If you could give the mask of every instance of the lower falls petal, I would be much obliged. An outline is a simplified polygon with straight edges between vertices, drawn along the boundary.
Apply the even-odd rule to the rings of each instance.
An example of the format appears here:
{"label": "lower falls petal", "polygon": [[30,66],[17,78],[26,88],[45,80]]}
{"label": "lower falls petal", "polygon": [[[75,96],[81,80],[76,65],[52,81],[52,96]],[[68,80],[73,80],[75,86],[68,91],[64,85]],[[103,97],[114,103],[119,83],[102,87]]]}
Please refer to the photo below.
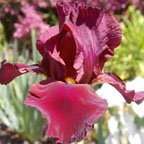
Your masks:
{"label": "lower falls petal", "polygon": [[103,99],[96,95],[95,92],[89,85],[85,84],[68,84],[58,81],[56,82],[52,82],[48,84],[44,85],[40,84],[36,84],[31,87],[29,91],[30,95],[28,97],[25,102],[26,105],[29,105],[38,109],[43,115],[46,119],[47,123],[46,135],[51,136],[49,137],[57,138],[57,142],[64,143],[62,144],[67,144],[74,141],[80,141],[87,133],[87,132],[93,128],[93,126],[105,112],[107,109],[107,102]]}

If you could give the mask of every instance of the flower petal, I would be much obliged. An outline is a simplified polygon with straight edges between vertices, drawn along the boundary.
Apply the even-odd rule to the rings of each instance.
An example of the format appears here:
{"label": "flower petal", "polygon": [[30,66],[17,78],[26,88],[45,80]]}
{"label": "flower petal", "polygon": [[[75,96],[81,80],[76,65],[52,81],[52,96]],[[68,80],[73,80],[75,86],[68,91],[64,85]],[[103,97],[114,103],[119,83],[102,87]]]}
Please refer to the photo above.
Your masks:
{"label": "flower petal", "polygon": [[65,70],[64,64],[63,66],[60,62],[57,61],[48,54],[50,53],[45,53],[45,56],[44,56],[40,65],[44,70],[46,75],[47,76],[52,79],[55,80],[59,80],[64,81],[65,79],[64,75],[65,73],[64,69]]}
{"label": "flower petal", "polygon": [[9,83],[11,81],[18,76],[19,76],[30,71],[34,72],[35,73],[39,73],[40,71],[40,69],[38,65],[32,65],[30,66],[25,64],[17,63],[14,64],[8,63],[7,62],[5,59],[1,64],[2,65],[0,69],[0,84],[5,84],[5,85]]}
{"label": "flower petal", "polygon": [[96,95],[95,92],[89,85],[85,84],[74,85],[68,84],[63,83],[63,82],[58,81],[56,82],[52,82],[46,85],[38,84],[33,85],[30,89],[30,94],[28,98],[26,99],[25,104],[28,105],[35,107],[40,111],[46,119],[47,121],[48,126],[46,132],[47,135],[54,138],[57,138],[60,143],[66,144],[76,140],[76,141],[80,141],[93,126],[105,112],[107,108],[107,102]]}
{"label": "flower petal", "polygon": [[133,100],[135,102],[138,104],[142,103],[144,100],[144,92],[137,92],[134,97]]}
{"label": "flower petal", "polygon": [[55,26],[51,26],[53,27],[48,28],[48,30],[41,34],[38,38],[36,44],[37,48],[40,53],[40,54],[44,55],[45,53],[45,44],[48,39],[50,39],[59,33],[59,30],[57,25]]}
{"label": "flower petal", "polygon": [[108,83],[115,87],[123,96],[127,102],[127,103],[131,103],[132,101],[138,103],[138,104],[142,102],[144,99],[144,92],[139,93],[135,93],[135,91],[133,90],[126,90],[126,87],[124,83],[119,77],[112,73],[104,73],[102,74],[101,74],[98,76],[97,77],[93,82],[94,83]]}
{"label": "flower petal", "polygon": [[[44,49],[43,52],[43,63],[49,56],[49,59],[51,59],[56,62],[58,67],[62,67],[63,65],[63,69],[65,76],[66,77],[73,77],[75,80],[76,76],[76,70],[79,70],[79,65],[78,63],[81,62],[76,57],[76,51],[78,56],[79,55],[81,54],[75,50],[78,50],[76,49],[77,47],[73,37],[71,33],[67,27],[64,27],[62,31],[58,34],[52,37],[45,42],[44,47],[43,45],[40,41],[39,44],[39,49],[41,44],[41,50]],[[54,68],[55,70],[55,65],[52,65],[52,68],[49,68],[49,71]],[[74,67],[74,63],[75,61],[77,61],[77,63],[76,62]],[[56,78],[58,77],[55,77],[56,80],[61,80]],[[60,73],[58,70],[57,73]],[[82,56],[83,55],[79,56],[82,57]],[[60,74],[55,74],[58,75]],[[46,62],[47,64],[47,61]]]}
{"label": "flower petal", "polygon": [[[121,31],[118,24],[113,17],[102,10],[97,8],[87,7],[83,3],[79,3],[69,4],[59,3],[57,7],[58,11],[59,19],[59,31],[57,26],[51,28],[40,37],[37,41],[37,47],[39,51],[43,56],[45,61],[46,57],[51,57],[58,64],[56,65],[62,64],[65,77],[73,77],[79,83],[88,83],[97,75],[101,73],[103,67],[105,62],[113,55],[114,48],[120,44],[121,38]],[[61,79],[56,79],[59,80]]]}
{"label": "flower petal", "polygon": [[[69,34],[67,34],[65,30],[63,32],[59,33],[58,32],[58,26],[54,26],[50,28],[38,38],[37,43],[37,48],[41,54],[42,54],[43,58],[41,65],[45,70],[50,78],[58,80],[62,80],[64,81],[65,77],[67,77],[71,77],[69,76],[75,77],[76,73],[73,67],[73,59],[75,53],[75,49],[74,45],[73,38],[70,37]],[[71,55],[67,55],[70,54],[66,52],[70,51]],[[69,49],[65,47],[69,45]],[[64,78],[64,74],[65,76]]]}
{"label": "flower petal", "polygon": [[59,2],[58,7],[60,26],[59,25],[61,31],[66,25],[71,31],[75,41],[79,46],[80,51],[82,51],[84,56],[84,61],[82,64],[83,70],[84,68],[84,73],[81,81],[82,83],[87,82],[89,82],[92,77],[93,73],[93,71],[96,75],[100,74],[105,62],[112,56],[113,56],[114,50],[120,43],[121,41],[121,31],[118,24],[114,18],[106,12],[103,10],[96,8],[82,6],[78,4],[73,5],[60,3]]}

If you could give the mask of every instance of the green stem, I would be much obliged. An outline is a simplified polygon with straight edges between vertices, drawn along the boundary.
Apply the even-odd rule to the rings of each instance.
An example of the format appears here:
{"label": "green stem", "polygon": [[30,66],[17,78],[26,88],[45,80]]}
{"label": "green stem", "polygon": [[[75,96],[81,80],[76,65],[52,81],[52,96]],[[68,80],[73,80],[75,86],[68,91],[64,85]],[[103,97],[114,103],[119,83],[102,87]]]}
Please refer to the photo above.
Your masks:
{"label": "green stem", "polygon": [[105,144],[105,140],[103,132],[103,127],[102,129],[103,124],[103,120],[102,117],[99,121],[98,126],[98,143],[101,144]]}
{"label": "green stem", "polygon": [[33,60],[36,62],[38,62],[38,54],[36,48],[36,33],[34,29],[32,29],[31,32],[31,36],[32,46],[32,50]]}

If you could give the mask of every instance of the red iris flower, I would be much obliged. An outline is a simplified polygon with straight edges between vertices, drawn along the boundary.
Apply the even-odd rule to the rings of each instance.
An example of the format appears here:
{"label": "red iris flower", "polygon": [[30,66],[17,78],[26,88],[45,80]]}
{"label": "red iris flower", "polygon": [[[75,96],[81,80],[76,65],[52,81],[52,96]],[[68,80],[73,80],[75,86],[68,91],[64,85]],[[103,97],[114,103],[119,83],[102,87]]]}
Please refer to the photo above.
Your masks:
{"label": "red iris flower", "polygon": [[59,17],[59,25],[50,28],[37,39],[37,48],[43,58],[39,65],[26,65],[17,63],[15,64],[11,64],[4,61],[0,70],[0,84],[7,84],[16,77],[31,71],[37,74],[42,73],[46,75],[47,79],[37,84],[32,85],[29,91],[29,95],[24,104],[37,108],[44,116],[47,122],[46,134],[51,137],[57,138],[57,142],[65,144],[75,141],[80,141],[87,133],[105,112],[107,109],[107,101],[97,96],[97,95],[91,86],[92,84],[103,83],[107,82],[111,84],[124,96],[125,100],[129,103],[133,101],[140,103],[144,98],[144,94],[140,93],[137,94],[133,91],[126,90],[125,85],[116,75],[109,73],[103,73],[102,70],[105,63],[110,57],[114,55],[114,49],[121,43],[121,31],[118,24],[112,16],[103,10],[99,9],[100,8],[87,7],[83,4],[79,3],[70,3],[66,4],[60,2],[57,6]]}

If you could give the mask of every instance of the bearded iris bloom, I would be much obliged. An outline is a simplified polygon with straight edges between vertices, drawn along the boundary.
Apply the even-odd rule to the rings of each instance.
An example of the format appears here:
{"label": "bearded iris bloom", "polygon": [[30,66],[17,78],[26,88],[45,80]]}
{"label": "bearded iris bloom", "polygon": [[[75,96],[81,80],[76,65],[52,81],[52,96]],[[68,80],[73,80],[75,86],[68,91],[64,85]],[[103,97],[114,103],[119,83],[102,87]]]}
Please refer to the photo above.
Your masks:
{"label": "bearded iris bloom", "polygon": [[37,38],[37,48],[42,56],[42,60],[40,64],[29,65],[17,63],[13,64],[8,63],[5,59],[2,63],[0,71],[0,84],[7,84],[18,76],[29,72],[33,72],[37,74],[43,73],[47,78],[38,84],[33,84],[29,90],[29,95],[26,99],[25,104],[34,107],[40,111],[45,118],[47,123],[46,134],[51,137],[56,138],[59,143],[67,144],[74,141],[80,141],[93,127],[93,126],[105,112],[107,109],[107,101],[98,96],[95,92],[92,87],[93,84],[103,83],[107,82],[114,86],[123,96],[128,103],[132,102],[140,103],[144,98],[144,94],[126,90],[125,85],[119,77],[111,73],[106,73],[102,72],[105,62],[114,55],[114,49],[121,43],[121,31],[118,24],[112,15],[98,8],[88,7],[84,4],[78,3],[58,3],[57,7],[58,13],[59,24],[50,28]]}

